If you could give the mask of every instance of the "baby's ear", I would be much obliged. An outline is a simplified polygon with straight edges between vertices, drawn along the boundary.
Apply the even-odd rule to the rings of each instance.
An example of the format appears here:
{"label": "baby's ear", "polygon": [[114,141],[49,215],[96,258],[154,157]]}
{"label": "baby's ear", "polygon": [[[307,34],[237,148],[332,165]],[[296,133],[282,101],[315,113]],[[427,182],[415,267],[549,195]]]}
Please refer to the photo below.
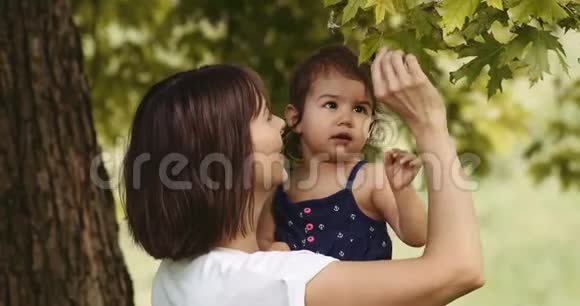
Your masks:
{"label": "baby's ear", "polygon": [[284,112],[284,116],[286,121],[287,126],[291,128],[294,133],[300,134],[302,133],[301,126],[300,118],[300,114],[298,110],[294,105],[290,104],[288,104],[285,108]]}

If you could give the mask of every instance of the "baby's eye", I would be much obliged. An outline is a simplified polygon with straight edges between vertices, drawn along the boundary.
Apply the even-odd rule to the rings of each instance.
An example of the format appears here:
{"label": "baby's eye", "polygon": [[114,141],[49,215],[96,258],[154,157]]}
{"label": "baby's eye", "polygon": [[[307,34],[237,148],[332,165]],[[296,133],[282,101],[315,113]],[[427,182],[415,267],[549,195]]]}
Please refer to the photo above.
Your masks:
{"label": "baby's eye", "polygon": [[355,106],[353,110],[358,113],[368,114],[368,113],[367,109],[362,106]]}
{"label": "baby's eye", "polygon": [[268,114],[267,121],[270,122],[271,122],[273,118],[273,115],[270,111]]}
{"label": "baby's eye", "polygon": [[323,106],[325,108],[332,109],[336,109],[337,107],[337,103],[333,101],[328,101],[330,102],[326,102]]}

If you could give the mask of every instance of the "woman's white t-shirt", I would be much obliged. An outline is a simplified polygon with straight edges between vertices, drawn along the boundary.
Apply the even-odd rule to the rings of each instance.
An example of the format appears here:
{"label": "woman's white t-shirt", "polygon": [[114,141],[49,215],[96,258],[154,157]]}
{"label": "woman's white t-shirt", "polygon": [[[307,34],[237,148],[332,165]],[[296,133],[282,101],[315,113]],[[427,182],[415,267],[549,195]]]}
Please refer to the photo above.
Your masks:
{"label": "woman's white t-shirt", "polygon": [[192,260],[183,260],[177,261],[163,260],[155,276],[152,291],[152,306],[236,306],[253,305],[290,306],[305,306],[305,289],[308,282],[325,267],[336,259],[307,251],[277,252],[279,251],[248,253],[233,249],[217,248],[206,254]]}

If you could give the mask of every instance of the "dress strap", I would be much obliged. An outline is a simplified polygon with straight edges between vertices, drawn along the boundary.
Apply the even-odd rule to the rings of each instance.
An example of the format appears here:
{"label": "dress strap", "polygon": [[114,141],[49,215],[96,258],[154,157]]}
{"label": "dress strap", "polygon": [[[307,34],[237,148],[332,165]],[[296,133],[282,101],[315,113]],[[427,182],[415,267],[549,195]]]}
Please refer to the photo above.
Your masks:
{"label": "dress strap", "polygon": [[353,167],[347,181],[346,188],[346,189],[350,190],[352,187],[352,185],[356,177],[356,175],[360,169],[366,162],[365,160],[358,161],[357,164]]}

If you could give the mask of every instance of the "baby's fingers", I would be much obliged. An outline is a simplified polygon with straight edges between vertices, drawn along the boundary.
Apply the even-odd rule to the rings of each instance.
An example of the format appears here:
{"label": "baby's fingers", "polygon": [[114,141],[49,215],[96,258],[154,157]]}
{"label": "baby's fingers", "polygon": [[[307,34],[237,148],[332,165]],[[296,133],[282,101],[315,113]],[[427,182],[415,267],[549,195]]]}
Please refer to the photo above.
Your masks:
{"label": "baby's fingers", "polygon": [[422,166],[423,161],[419,158],[416,158],[412,160],[409,164],[411,166],[415,168],[418,168]]}
{"label": "baby's fingers", "polygon": [[392,166],[395,162],[395,153],[392,151],[386,151],[384,155],[384,162],[386,166]]}
{"label": "baby's fingers", "polygon": [[397,148],[394,148],[389,151],[389,153],[390,151],[395,159],[400,159],[403,155],[407,154],[407,152],[401,149]]}
{"label": "baby's fingers", "polygon": [[407,164],[415,159],[415,156],[411,154],[406,153],[401,155],[400,154],[400,158],[398,158],[398,163],[400,163],[402,165]]}
{"label": "baby's fingers", "polygon": [[395,148],[390,152],[393,152],[393,157],[395,158],[396,162],[400,164],[404,164],[410,161],[411,160],[417,158],[413,154],[401,149]]}

